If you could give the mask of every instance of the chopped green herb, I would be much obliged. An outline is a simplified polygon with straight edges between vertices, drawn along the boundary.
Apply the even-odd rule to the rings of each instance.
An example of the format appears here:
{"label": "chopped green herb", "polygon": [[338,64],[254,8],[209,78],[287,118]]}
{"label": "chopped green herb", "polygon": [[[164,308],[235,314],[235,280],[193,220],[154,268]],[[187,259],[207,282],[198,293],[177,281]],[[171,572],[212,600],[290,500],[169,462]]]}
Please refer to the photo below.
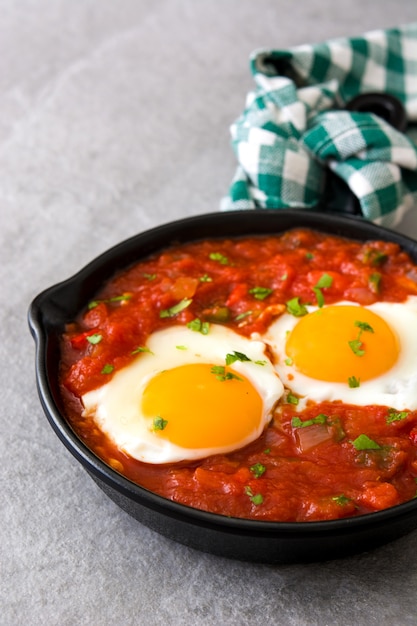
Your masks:
{"label": "chopped green herb", "polygon": [[331,286],[333,282],[333,277],[326,273],[324,273],[320,278],[316,284],[315,286],[321,289],[322,288],[327,288]]}
{"label": "chopped green herb", "polygon": [[361,450],[376,450],[382,448],[375,441],[371,439],[365,434],[360,434],[352,443],[356,450],[360,451]]}
{"label": "chopped green herb", "polygon": [[270,448],[266,448],[263,452],[265,453],[263,454],[270,454],[271,450]]}
{"label": "chopped green herb", "polygon": [[95,334],[93,334],[86,337],[87,341],[93,345],[95,345],[101,342],[102,338],[102,335],[97,333]]}
{"label": "chopped green herb", "polygon": [[340,494],[340,495],[332,497],[332,500],[338,504],[338,505],[343,506],[351,502],[351,499],[344,495],[345,494]]}
{"label": "chopped green herb", "polygon": [[262,494],[258,493],[259,494],[256,494],[250,498],[252,503],[257,506],[262,504],[263,502],[263,498]]}
{"label": "chopped green herb", "polygon": [[314,258],[314,254],[310,252],[308,252],[305,254],[305,258],[309,260],[312,260]]}
{"label": "chopped green herb", "polygon": [[131,294],[122,294],[124,295],[116,296],[106,299],[96,300],[89,302],[88,307],[89,310],[93,309],[101,303],[112,303],[126,301],[131,299]]}
{"label": "chopped green herb", "polygon": [[178,345],[177,344],[176,349],[181,350],[186,350],[188,349],[187,346],[182,345]]}
{"label": "chopped green herb", "polygon": [[376,294],[380,292],[381,274],[376,272],[370,275],[369,280],[369,287],[372,292]]}
{"label": "chopped green herb", "polygon": [[362,356],[366,353],[365,352],[362,348],[363,344],[359,339],[354,339],[356,340],[349,341],[348,343],[351,349],[356,356]]}
{"label": "chopped green herb", "polygon": [[156,274],[155,273],[151,274],[147,273],[144,273],[143,275],[148,281],[152,281],[156,278]]}
{"label": "chopped green herb", "polygon": [[354,323],[355,327],[357,327],[359,328],[361,332],[367,332],[374,333],[374,331],[371,325],[366,322],[362,322],[358,320],[357,319]]}
{"label": "chopped green herb", "polygon": [[380,266],[388,260],[388,256],[387,254],[375,249],[370,249],[365,252],[364,259],[365,263],[367,263],[373,266]]}
{"label": "chopped green herb", "polygon": [[236,351],[234,351],[231,355],[230,353],[226,355],[226,365],[230,365],[236,361],[247,362],[252,360],[244,354],[240,352]]}
{"label": "chopped green herb", "polygon": [[409,414],[409,412],[408,411],[404,411],[398,412],[394,410],[396,409],[390,409],[386,418],[386,423],[388,424],[392,423],[396,421],[401,421],[407,418]]}
{"label": "chopped green herb", "polygon": [[286,302],[286,306],[288,313],[296,317],[300,317],[305,315],[308,313],[307,309],[304,305],[299,302],[299,297],[296,297]]}
{"label": "chopped green herb", "polygon": [[238,381],[242,381],[243,379],[237,375],[231,372],[226,372],[225,379],[226,380],[230,380],[234,379]]}
{"label": "chopped green herb", "polygon": [[249,293],[259,300],[263,300],[271,294],[273,290],[269,288],[257,286],[253,288],[249,289]]}
{"label": "chopped green herb", "polygon": [[249,496],[252,503],[256,505],[259,505],[263,503],[263,498],[262,494],[253,494],[253,492],[250,486],[246,486],[245,489],[245,494]]}
{"label": "chopped green herb", "polygon": [[116,302],[120,302],[124,301],[129,300],[133,297],[132,296],[131,294],[122,294],[124,295],[116,296],[112,297],[105,301],[112,303]]}
{"label": "chopped green herb", "polygon": [[249,311],[244,312],[240,314],[235,317],[235,321],[239,321],[247,317],[248,316],[252,315],[253,311],[249,310]]}
{"label": "chopped green herb", "polygon": [[350,388],[356,388],[360,387],[360,379],[355,377],[356,376],[352,376],[348,378],[348,384]]}
{"label": "chopped green herb", "polygon": [[146,352],[152,354],[153,354],[150,349],[146,346],[137,346],[131,353],[131,355],[134,355],[140,353]]}
{"label": "chopped green herb", "polygon": [[288,366],[294,365],[293,364],[293,359],[288,357],[288,358],[285,359],[284,363]]}
{"label": "chopped green herb", "polygon": [[333,278],[328,274],[324,273],[313,288],[313,290],[316,296],[318,306],[321,308],[324,304],[324,297],[322,292],[322,288],[326,288],[331,286],[333,282]]}
{"label": "chopped green herb", "polygon": [[315,294],[317,302],[318,307],[321,308],[323,307],[324,303],[325,303],[323,294],[321,290],[317,287],[314,287],[312,288]]}
{"label": "chopped green herb", "polygon": [[254,474],[255,478],[258,478],[264,474],[266,470],[266,467],[262,464],[258,462],[250,467],[250,471]]}
{"label": "chopped green herb", "polygon": [[264,366],[268,363],[267,362],[266,360],[258,360],[256,361],[253,362],[257,365]]}
{"label": "chopped green herb", "polygon": [[237,380],[242,381],[242,378],[241,378],[235,374],[230,372],[226,372],[224,379],[226,380],[230,380],[234,379]]}
{"label": "chopped green herb", "polygon": [[288,276],[288,273],[284,273],[281,277],[282,282],[283,281],[287,280]]}
{"label": "chopped green herb", "polygon": [[209,332],[209,328],[210,326],[208,322],[204,322],[198,318],[195,318],[195,319],[188,323],[187,322],[187,327],[193,331],[198,332],[206,336]]}
{"label": "chopped green herb", "polygon": [[288,393],[286,397],[286,399],[289,404],[298,405],[299,401],[299,398],[291,393]]}
{"label": "chopped green herb", "polygon": [[153,419],[153,430],[156,431],[163,430],[167,427],[168,421],[164,419],[160,416],[158,416]]}
{"label": "chopped green herb", "polygon": [[231,380],[234,379],[242,382],[242,378],[231,372],[227,372],[225,366],[216,366],[216,365],[211,368],[211,373],[215,374],[216,378],[220,381],[223,382],[227,380]]}
{"label": "chopped green herb", "polygon": [[213,279],[207,274],[205,274],[199,278],[200,282],[212,282]]}
{"label": "chopped green herb", "polygon": [[160,313],[160,318],[167,318],[172,317],[179,313],[189,306],[192,302],[192,299],[187,299],[185,298],[179,302],[175,305],[169,308],[170,309],[162,310]]}
{"label": "chopped green herb", "polygon": [[298,417],[292,418],[291,423],[292,428],[301,428],[319,424],[326,424],[328,417],[324,414],[319,414],[314,418],[307,420],[303,421]]}
{"label": "chopped green herb", "polygon": [[218,262],[222,265],[228,265],[229,262],[228,258],[219,252],[212,252],[214,253],[210,253],[209,257],[210,259]]}
{"label": "chopped green herb", "polygon": [[355,327],[358,327],[359,329],[358,335],[356,339],[348,342],[349,346],[356,356],[362,356],[366,353],[363,349],[363,344],[361,338],[363,332],[367,332],[374,333],[372,326],[366,322],[361,321],[357,320],[354,323]]}
{"label": "chopped green herb", "polygon": [[101,374],[109,374],[113,372],[114,368],[114,366],[110,364],[105,364],[101,371]]}

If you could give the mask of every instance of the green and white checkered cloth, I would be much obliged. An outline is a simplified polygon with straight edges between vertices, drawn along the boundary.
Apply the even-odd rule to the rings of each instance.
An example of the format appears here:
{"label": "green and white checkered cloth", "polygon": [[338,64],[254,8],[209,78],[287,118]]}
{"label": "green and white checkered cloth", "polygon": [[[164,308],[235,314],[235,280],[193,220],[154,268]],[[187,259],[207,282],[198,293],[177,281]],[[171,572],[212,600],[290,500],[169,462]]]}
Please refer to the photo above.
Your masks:
{"label": "green and white checkered cloth", "polygon": [[[359,37],[338,39],[315,45],[303,45],[287,50],[260,50],[251,55],[251,68],[257,88],[248,95],[245,111],[231,127],[232,143],[239,165],[228,195],[222,202],[222,209],[289,208],[318,208],[323,200],[328,180],[328,168],[345,182],[358,199],[364,218],[392,227],[400,220],[406,209],[417,205],[417,23],[403,27],[374,31]],[[345,106],[353,97],[370,92],[389,93],[402,103],[407,116],[406,132],[398,131],[381,117],[373,113],[348,111]]]}

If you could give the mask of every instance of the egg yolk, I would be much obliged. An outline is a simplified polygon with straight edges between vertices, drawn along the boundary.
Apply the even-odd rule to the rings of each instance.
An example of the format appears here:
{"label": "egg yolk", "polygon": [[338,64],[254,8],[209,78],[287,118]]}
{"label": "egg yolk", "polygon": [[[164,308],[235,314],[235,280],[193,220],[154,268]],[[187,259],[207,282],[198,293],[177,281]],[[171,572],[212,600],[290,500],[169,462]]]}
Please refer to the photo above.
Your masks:
{"label": "egg yolk", "polygon": [[325,307],[302,317],[288,337],[286,345],[287,356],[291,359],[297,370],[309,377],[320,380],[332,382],[345,382],[353,376],[362,381],[370,380],[388,371],[395,363],[399,354],[399,344],[396,336],[384,319],[375,313],[361,306],[342,305]]}
{"label": "egg yolk", "polygon": [[146,416],[159,419],[159,427],[154,427],[155,433],[177,445],[186,448],[202,448],[236,446],[260,427],[263,414],[263,402],[258,392],[245,377],[227,367],[225,371],[229,376],[224,378],[212,372],[213,364],[188,364],[160,372],[151,379],[144,391],[142,399],[142,411]]}

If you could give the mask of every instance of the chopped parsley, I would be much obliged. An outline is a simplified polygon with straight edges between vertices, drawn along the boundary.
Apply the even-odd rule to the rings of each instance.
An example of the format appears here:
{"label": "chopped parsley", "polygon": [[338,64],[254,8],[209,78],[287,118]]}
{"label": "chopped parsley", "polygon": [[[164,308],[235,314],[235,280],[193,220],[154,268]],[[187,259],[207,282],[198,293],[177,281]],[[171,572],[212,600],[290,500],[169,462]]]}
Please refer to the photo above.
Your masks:
{"label": "chopped parsley", "polygon": [[146,346],[137,346],[131,353],[131,355],[133,355],[145,352],[152,354],[153,354],[150,349]]}
{"label": "chopped parsley", "polygon": [[219,252],[211,252],[209,256],[210,260],[213,260],[218,262],[222,265],[227,265],[230,263],[229,262],[228,258],[221,253]]}
{"label": "chopped parsley", "polygon": [[288,403],[294,405],[298,405],[299,401],[299,398],[291,393],[288,393],[286,397],[287,404]]}
{"label": "chopped parsley", "polygon": [[205,274],[199,278],[200,282],[212,282],[213,279],[207,274]]}
{"label": "chopped parsley", "polygon": [[255,478],[258,478],[264,474],[266,470],[266,467],[262,464],[258,462],[250,467],[250,470],[253,474]]}
{"label": "chopped parsley", "polygon": [[352,501],[352,500],[343,494],[339,494],[341,495],[331,497],[333,498],[331,499],[339,505],[342,506],[344,506]]}
{"label": "chopped parsley", "polygon": [[216,379],[222,382],[229,380],[236,379],[234,380],[242,381],[242,378],[231,372],[226,371],[226,370],[225,366],[220,366],[216,365],[211,368],[211,373],[213,373],[216,377]]}
{"label": "chopped parsley", "polygon": [[333,278],[328,273],[324,273],[313,288],[313,290],[316,296],[318,307],[321,308],[324,304],[324,297],[322,291],[323,288],[327,288],[331,286],[333,282]]}
{"label": "chopped parsley", "polygon": [[235,317],[235,321],[239,321],[247,317],[248,316],[252,315],[253,311],[249,310],[250,311],[243,312]]}
{"label": "chopped parsley", "polygon": [[265,287],[257,286],[256,287],[249,289],[249,293],[259,300],[263,300],[271,294],[273,290],[269,288]]}
{"label": "chopped parsley", "polygon": [[294,365],[293,364],[293,359],[289,357],[285,359],[284,363],[288,366]]}
{"label": "chopped parsley", "polygon": [[247,362],[252,360],[243,353],[236,351],[234,351],[231,355],[230,353],[226,355],[226,365],[230,365],[236,361]]}
{"label": "chopped parsley", "polygon": [[114,366],[110,364],[105,364],[101,371],[101,374],[109,374],[113,372],[114,368]]}
{"label": "chopped parsley", "polygon": [[307,309],[304,305],[300,303],[299,298],[300,297],[296,297],[291,299],[286,302],[286,306],[288,313],[296,317],[300,317],[305,315],[308,313]]}
{"label": "chopped parsley", "polygon": [[360,340],[361,339],[356,339],[354,340],[348,342],[348,343],[351,349],[356,356],[362,356],[366,353],[365,352],[362,348],[363,344]]}
{"label": "chopped parsley", "polygon": [[348,384],[350,388],[356,388],[360,387],[360,379],[355,377],[356,376],[352,376],[348,378]]}
{"label": "chopped parsley", "polygon": [[263,498],[262,494],[258,493],[259,494],[254,494],[250,486],[245,486],[245,494],[250,497],[251,502],[255,505],[259,505],[263,503]]}
{"label": "chopped parsley", "polygon": [[175,346],[177,350],[183,350],[183,351],[188,349],[187,346],[183,345],[179,345]]}
{"label": "chopped parsley", "polygon": [[386,418],[386,423],[389,424],[397,421],[401,421],[407,418],[409,414],[409,412],[408,411],[404,411],[398,412],[394,409],[390,409]]}
{"label": "chopped parsley", "polygon": [[90,344],[95,345],[101,342],[102,338],[102,335],[97,333],[85,337]]}
{"label": "chopped parsley", "polygon": [[96,300],[90,301],[88,305],[88,309],[90,310],[96,307],[101,303],[113,303],[126,301],[131,299],[132,295],[130,294],[122,294],[124,295],[116,296],[106,299]]}
{"label": "chopped parsley", "polygon": [[381,446],[373,440],[369,438],[366,434],[360,434],[356,439],[352,441],[352,443],[356,450],[360,451],[363,450],[376,450],[381,449]]}
{"label": "chopped parsley", "polygon": [[152,274],[148,273],[144,273],[143,275],[148,281],[152,281],[155,280],[156,276],[156,274],[154,273]]}
{"label": "chopped parsley", "polygon": [[320,278],[316,284],[315,286],[318,288],[326,288],[330,287],[333,283],[333,277],[326,273],[324,273]]}
{"label": "chopped parsley", "polygon": [[292,418],[291,423],[292,428],[301,428],[319,424],[326,424],[328,417],[324,414],[319,414],[314,418],[307,420],[303,421],[298,417]]}
{"label": "chopped parsley", "polygon": [[309,260],[312,260],[314,258],[314,254],[310,252],[308,252],[305,254],[305,258]]}
{"label": "chopped parsley", "polygon": [[192,303],[192,299],[183,298],[180,302],[167,309],[160,311],[160,318],[168,318],[173,317],[185,309]]}
{"label": "chopped parsley", "polygon": [[321,289],[316,286],[312,288],[314,292],[316,297],[318,307],[321,308],[323,307],[324,303],[325,303],[323,294],[321,290]]}
{"label": "chopped parsley", "polygon": [[168,423],[168,421],[164,419],[160,416],[158,416],[153,419],[153,430],[156,431],[161,431],[165,429]]}
{"label": "chopped parsley", "polygon": [[358,320],[356,320],[354,324],[354,326],[359,328],[361,333],[363,332],[367,332],[374,333],[374,331],[371,325],[366,322],[362,322]]}
{"label": "chopped parsley", "polygon": [[369,249],[365,252],[364,257],[364,262],[370,265],[375,266],[380,266],[388,260],[388,255],[385,253],[380,251],[373,248],[374,249]]}
{"label": "chopped parsley", "polygon": [[352,340],[348,342],[349,346],[355,355],[360,357],[365,354],[365,350],[363,350],[363,344],[361,338],[363,332],[367,332],[374,333],[373,327],[366,322],[364,322],[357,320],[354,323],[355,327],[359,327],[359,331],[356,339]]}
{"label": "chopped parsley", "polygon": [[193,331],[198,332],[206,336],[209,332],[209,328],[210,328],[209,322],[204,322],[198,318],[195,318],[195,319],[188,323],[187,322],[187,327]]}
{"label": "chopped parsley", "polygon": [[368,281],[369,287],[372,292],[376,294],[380,292],[381,274],[377,272],[370,274]]}

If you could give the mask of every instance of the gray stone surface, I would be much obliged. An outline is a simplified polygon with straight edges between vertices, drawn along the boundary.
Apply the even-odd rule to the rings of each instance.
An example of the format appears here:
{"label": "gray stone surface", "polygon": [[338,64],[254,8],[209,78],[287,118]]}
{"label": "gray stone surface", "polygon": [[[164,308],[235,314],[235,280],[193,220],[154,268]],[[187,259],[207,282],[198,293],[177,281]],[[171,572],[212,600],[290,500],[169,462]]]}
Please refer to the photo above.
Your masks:
{"label": "gray stone surface", "polygon": [[[286,47],[403,23],[417,19],[415,0],[349,0],[287,0],[137,1],[4,0],[0,2],[0,188],[1,390],[0,623],[5,626],[24,625],[239,625],[331,626],[346,625],[411,626],[417,623],[417,532],[368,554],[322,564],[277,567],[241,563],[202,554],[167,540],[131,519],[104,496],[56,438],[42,413],[34,384],[34,346],[26,325],[28,303],[39,291],[69,276],[104,249],[131,235],[171,219],[218,210],[220,199],[226,193],[235,167],[227,129],[242,108],[246,93],[253,85],[248,68],[249,52],[262,46]],[[417,234],[415,214],[404,228]]]}

